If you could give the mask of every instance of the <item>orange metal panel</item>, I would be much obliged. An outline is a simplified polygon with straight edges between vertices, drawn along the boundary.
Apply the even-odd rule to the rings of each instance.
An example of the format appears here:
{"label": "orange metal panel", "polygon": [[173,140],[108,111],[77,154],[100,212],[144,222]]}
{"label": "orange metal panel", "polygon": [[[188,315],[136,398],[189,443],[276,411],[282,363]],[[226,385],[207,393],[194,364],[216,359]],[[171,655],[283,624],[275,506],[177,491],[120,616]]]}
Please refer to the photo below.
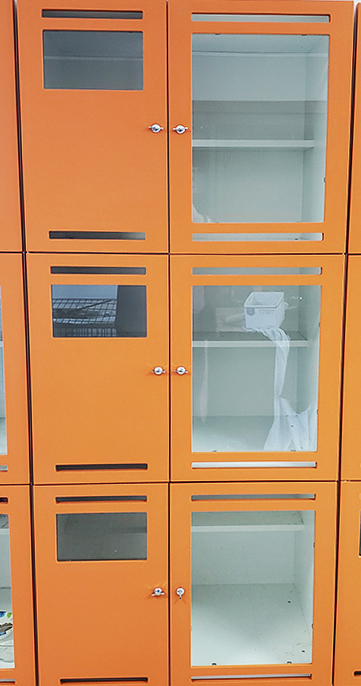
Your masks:
{"label": "orange metal panel", "polygon": [[16,90],[15,79],[14,50],[13,3],[9,0],[2,0],[0,7],[0,92],[1,96],[0,125],[0,251],[20,251],[22,247],[20,213],[17,135]]}
{"label": "orange metal panel", "polygon": [[10,254],[2,254],[0,258],[0,279],[1,313],[3,332],[2,350],[4,358],[5,412],[7,449],[5,454],[0,456],[0,462],[6,469],[0,469],[0,483],[24,484],[29,482],[28,414],[27,409],[26,359],[25,340],[23,290],[22,263],[22,255]]}
{"label": "orange metal panel", "polygon": [[[6,684],[13,683],[17,686],[35,686],[34,643],[31,554],[30,537],[30,507],[29,486],[0,486],[0,514],[9,516],[10,546],[11,590],[12,608],[13,612],[14,658],[14,668],[3,668],[4,663],[1,663],[0,680]],[[2,574],[6,562],[2,558]]]}
{"label": "orange metal panel", "polygon": [[[133,0],[115,5],[111,0],[104,0],[101,6],[94,0],[81,0],[74,2],[51,0],[45,5],[47,10],[143,11],[143,19],[74,18],[42,17],[43,1],[23,0],[19,4],[19,48],[23,146],[25,208],[27,246],[30,251],[131,252],[167,251],[167,184],[166,87],[165,2],[161,0],[144,3]],[[144,41],[144,90],[88,90],[43,88],[43,30],[142,32]],[[67,231],[104,232],[104,239],[68,238],[64,239],[49,239],[49,231]],[[106,238],[105,232],[146,232],[145,240]],[[165,128],[156,135],[148,128],[155,122]]]}
{"label": "orange metal panel", "polygon": [[340,530],[339,543],[337,609],[336,616],[335,667],[335,678],[334,682],[336,686],[354,686],[359,683],[361,671],[361,634],[359,618],[361,607],[361,573],[360,540],[361,490],[361,483],[341,483]]}
{"label": "orange metal panel", "polygon": [[[343,290],[343,256],[227,256],[172,256],[171,261],[171,301],[172,305],[171,332],[172,425],[172,451],[171,474],[174,481],[197,480],[227,481],[232,480],[283,480],[307,479],[332,480],[337,478],[338,461],[340,374]],[[254,285],[256,291],[258,286],[282,286],[294,284],[321,285],[321,305],[318,413],[318,438],[316,451],[256,452],[192,452],[192,286],[202,285],[207,286]],[[259,269],[259,274],[232,275],[226,274],[215,275],[216,271],[226,268]],[[287,268],[303,268],[321,268],[320,275],[302,274],[287,274]],[[261,464],[248,466],[207,467],[207,462],[248,462]],[[317,465],[281,466],[283,462],[315,462]],[[192,274],[194,268],[206,268],[211,270],[209,275]],[[179,366],[184,366],[190,373],[180,376],[173,371]],[[280,272],[273,275],[261,273],[268,269],[276,268]],[[192,462],[204,462],[205,467],[192,466]],[[270,462],[279,462],[278,466],[266,466]],[[231,367],[229,374],[230,379],[234,373]],[[224,356],[230,349],[225,347]],[[243,354],[240,346],[239,355]],[[242,389],[242,378],[239,382]]]}
{"label": "orange metal panel", "polygon": [[[35,550],[37,566],[40,686],[54,686],[59,684],[60,679],[126,681],[147,680],[149,685],[167,686],[168,603],[167,570],[167,485],[140,484],[135,486],[35,486]],[[75,513],[147,513],[147,559],[57,561],[56,514]],[[151,594],[156,587],[161,587],[166,595],[157,597]],[[139,502],[130,499],[141,496],[145,499]],[[114,547],[117,539],[114,531]]]}
{"label": "orange metal panel", "polygon": [[[250,484],[172,484],[171,489],[171,535],[172,557],[170,576],[172,682],[175,686],[194,683],[197,678],[202,677],[201,683],[210,686],[224,674],[227,680],[233,675],[241,675],[240,683],[253,684],[256,676],[260,686],[266,686],[270,681],[270,675],[280,675],[278,683],[284,682],[305,686],[311,679],[293,675],[311,674],[312,684],[331,684],[334,608],[336,509],[336,485],[331,483],[297,483]],[[191,601],[191,512],[204,511],[232,511],[237,510],[255,511],[310,510],[316,511],[313,646],[313,663],[294,664],[231,666],[217,666],[191,667],[190,653]],[[191,501],[191,496],[200,495],[218,495],[218,500]],[[293,494],[315,494],[315,499],[299,499]],[[177,586],[186,590],[180,602],[176,593]],[[245,500],[236,502],[235,494],[246,495]],[[221,498],[230,494],[234,498],[229,500]],[[261,499],[266,493],[271,499]],[[280,494],[279,501],[276,495],[272,500],[272,494]],[[269,677],[262,680],[262,674]],[[282,494],[291,494],[285,498]],[[247,494],[253,496],[247,500]]]}
{"label": "orange metal panel", "polygon": [[360,326],[359,321],[361,290],[361,280],[360,276],[361,262],[361,256],[354,255],[349,257],[345,333],[344,389],[343,408],[343,420],[341,466],[341,478],[347,480],[361,480],[361,461],[359,453],[359,441],[358,437],[360,392],[361,365]]}
{"label": "orange metal panel", "polygon": [[[168,475],[168,373],[157,375],[151,371],[161,365],[168,372],[168,313],[167,290],[167,256],[29,255],[29,296],[32,379],[34,455],[35,482],[39,483],[84,482],[84,477],[88,482],[165,481]],[[147,303],[147,337],[79,338],[53,338],[52,325],[51,284],[102,285],[146,285]],[[95,274],[97,268],[144,268],[144,274]],[[51,274],[51,266],[90,267],[87,274]]]}
{"label": "orange metal panel", "polygon": [[357,24],[355,80],[353,141],[352,160],[351,183],[350,206],[349,252],[353,253],[361,253],[361,195],[360,191],[361,185],[361,11],[359,5],[357,8]]}
{"label": "orange metal panel", "polygon": [[[343,252],[345,247],[349,145],[351,78],[353,31],[353,2],[305,2],[297,0],[276,1],[236,0],[169,0],[170,31],[169,35],[170,57],[170,189],[171,251],[177,253],[260,253]],[[191,40],[194,33],[213,34],[242,34],[330,35],[330,45],[326,170],[325,214],[323,222],[265,223],[192,223],[192,149],[191,132],[192,128],[191,79]],[[192,13],[250,14],[329,15],[329,23],[255,23],[192,21]],[[225,234],[238,233],[323,233],[323,240],[310,242],[302,240],[274,241],[193,242],[192,237],[193,232]],[[173,130],[179,123],[189,128],[183,135],[178,135]]]}

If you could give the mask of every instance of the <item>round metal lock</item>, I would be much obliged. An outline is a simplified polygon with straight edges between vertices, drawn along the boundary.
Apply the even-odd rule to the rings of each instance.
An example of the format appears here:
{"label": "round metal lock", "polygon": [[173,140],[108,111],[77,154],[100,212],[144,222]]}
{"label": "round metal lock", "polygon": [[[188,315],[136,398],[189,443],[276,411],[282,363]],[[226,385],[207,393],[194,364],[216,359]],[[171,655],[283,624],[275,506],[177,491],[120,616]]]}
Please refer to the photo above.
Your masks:
{"label": "round metal lock", "polygon": [[174,131],[178,134],[183,134],[189,128],[182,125],[177,125],[177,126],[173,128],[173,132]]}
{"label": "round metal lock", "polygon": [[152,595],[153,596],[160,596],[165,595],[165,593],[162,588],[158,587],[156,587],[153,592]]}
{"label": "round metal lock", "polygon": [[188,371],[183,366],[179,366],[173,371],[179,375],[183,375],[188,373]]}
{"label": "round metal lock", "polygon": [[150,128],[153,133],[159,133],[165,127],[160,126],[160,125],[156,123],[154,124],[148,127]]}
{"label": "round metal lock", "polygon": [[183,594],[184,596],[185,590],[185,589],[181,587],[178,587],[176,590],[176,594],[178,595],[179,599],[182,599]]}
{"label": "round metal lock", "polygon": [[165,374],[166,372],[161,366],[157,366],[152,370],[152,374],[153,373],[157,375]]}

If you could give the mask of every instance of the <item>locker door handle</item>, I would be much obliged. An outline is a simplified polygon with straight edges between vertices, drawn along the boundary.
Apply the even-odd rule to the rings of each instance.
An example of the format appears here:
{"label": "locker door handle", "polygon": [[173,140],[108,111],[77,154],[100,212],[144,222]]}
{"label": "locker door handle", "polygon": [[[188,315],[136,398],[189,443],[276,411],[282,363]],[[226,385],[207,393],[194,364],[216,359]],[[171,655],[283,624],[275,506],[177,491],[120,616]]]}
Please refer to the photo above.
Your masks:
{"label": "locker door handle", "polygon": [[156,587],[152,593],[151,595],[156,597],[161,596],[162,596],[166,595],[162,588],[158,587]]}
{"label": "locker door handle", "polygon": [[185,591],[185,589],[181,587],[178,587],[176,590],[176,594],[177,594],[180,600],[181,600],[183,595],[184,595]]}
{"label": "locker door handle", "polygon": [[186,371],[186,368],[182,366],[178,366],[174,371],[174,373],[178,373],[176,374],[181,375],[187,374],[189,373],[187,369]]}
{"label": "locker door handle", "polygon": [[153,124],[148,127],[153,133],[158,133],[165,128],[156,123]]}
{"label": "locker door handle", "polygon": [[177,134],[181,134],[185,133],[186,130],[188,130],[188,127],[184,126],[180,124],[173,128],[173,129]]}
{"label": "locker door handle", "polygon": [[157,366],[153,368],[152,373],[156,374],[157,375],[165,374],[166,372],[166,370],[160,366]]}

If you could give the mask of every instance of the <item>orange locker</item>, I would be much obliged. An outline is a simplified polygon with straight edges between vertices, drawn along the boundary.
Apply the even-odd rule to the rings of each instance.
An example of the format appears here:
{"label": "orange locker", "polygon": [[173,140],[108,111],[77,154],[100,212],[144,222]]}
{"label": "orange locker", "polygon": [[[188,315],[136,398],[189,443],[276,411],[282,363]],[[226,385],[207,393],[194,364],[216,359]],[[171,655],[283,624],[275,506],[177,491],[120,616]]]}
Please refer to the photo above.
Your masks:
{"label": "orange locker", "polygon": [[361,480],[361,461],[358,449],[358,437],[361,367],[360,359],[361,349],[359,338],[359,320],[361,289],[360,273],[361,265],[361,256],[351,255],[348,259],[348,275],[346,309],[345,338],[344,381],[343,412],[343,420],[341,466],[341,479],[346,480]]}
{"label": "orange locker", "polygon": [[350,208],[349,252],[353,253],[361,253],[361,247],[360,229],[361,219],[361,122],[361,13],[359,5],[357,8],[357,22],[356,55],[355,78],[353,143],[351,181]]}
{"label": "orange locker", "polygon": [[140,682],[161,686],[167,686],[168,597],[167,578],[167,484],[139,484],[135,485],[39,486],[35,488],[35,552],[37,567],[37,595],[40,686],[56,686],[67,683]]}
{"label": "orange locker", "polygon": [[51,0],[45,4],[39,0],[20,0],[18,8],[19,31],[20,89],[22,120],[25,214],[28,251],[132,252],[165,252],[167,248],[167,163],[166,56],[166,4],[164,0],[115,2],[106,0],[100,5],[94,0],[81,0],[74,2]]}
{"label": "orange locker", "polygon": [[334,611],[336,500],[336,485],[331,483],[298,483],[264,484],[172,484],[171,489],[171,536],[172,556],[170,576],[172,685],[181,686],[198,682],[207,686],[231,679],[238,683],[266,685],[272,681],[278,684],[331,684]]}
{"label": "orange locker", "polygon": [[34,456],[35,483],[86,482],[166,481],[168,477],[168,320],[167,256],[28,255],[28,260]]}
{"label": "orange locker", "polygon": [[19,191],[19,180],[17,134],[16,89],[14,55],[15,50],[14,43],[13,4],[10,0],[2,0],[0,7],[0,92],[1,96],[0,125],[0,251],[21,251],[22,247]]}
{"label": "orange locker", "polygon": [[26,359],[22,265],[22,256],[15,254],[1,254],[0,259],[0,413],[0,483],[15,484],[25,484],[29,482],[28,414],[27,409]]}
{"label": "orange locker", "polygon": [[361,507],[361,482],[342,482],[341,487],[340,526],[338,568],[338,583],[336,623],[335,658],[335,686],[355,686],[359,683],[361,674],[361,634],[359,618],[361,603],[360,521]]}
{"label": "orange locker", "polygon": [[342,312],[343,292],[343,256],[172,256],[171,261],[171,305],[172,455],[171,478],[176,481],[281,480],[332,480],[337,478],[338,460]]}
{"label": "orange locker", "polygon": [[327,2],[231,0],[169,0],[170,100],[170,189],[171,251],[179,253],[343,252],[345,247],[349,144],[352,51],[353,35],[353,2]]}
{"label": "orange locker", "polygon": [[29,486],[0,486],[0,569],[1,580],[0,595],[0,683],[11,684],[18,686],[35,686],[34,641],[30,531],[30,509]]}

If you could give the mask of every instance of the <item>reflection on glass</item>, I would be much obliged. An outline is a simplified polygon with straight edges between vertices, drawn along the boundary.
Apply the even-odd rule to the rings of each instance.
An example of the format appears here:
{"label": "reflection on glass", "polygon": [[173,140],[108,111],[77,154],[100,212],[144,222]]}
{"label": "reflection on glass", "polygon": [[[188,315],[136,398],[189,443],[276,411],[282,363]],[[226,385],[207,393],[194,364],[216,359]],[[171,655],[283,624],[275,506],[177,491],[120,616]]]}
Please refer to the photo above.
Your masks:
{"label": "reflection on glass", "polygon": [[0,668],[6,669],[14,667],[14,649],[11,586],[10,551],[9,528],[9,516],[6,514],[0,514]]}
{"label": "reflection on glass", "polygon": [[254,222],[323,222],[324,213],[329,37],[319,35],[254,35],[194,34],[192,43],[193,117],[193,221],[217,223]]}
{"label": "reflection on glass", "polygon": [[57,560],[62,561],[127,560],[147,560],[147,513],[129,513],[86,513],[60,514],[56,515],[57,529]]}
{"label": "reflection on glass", "polygon": [[137,285],[52,285],[52,303],[53,337],[147,337],[146,286]]}
{"label": "reflection on glass", "polygon": [[191,660],[192,666],[308,663],[312,661],[313,585],[314,575],[314,511],[245,511],[241,512],[192,512],[192,617]]}
{"label": "reflection on glass", "polygon": [[2,317],[1,308],[1,295],[0,298],[0,455],[4,455],[7,454],[7,442],[6,423],[5,400],[5,392],[4,369],[3,339]]}
{"label": "reflection on glass", "polygon": [[192,452],[317,451],[317,424],[320,304],[321,287],[316,285],[260,286],[194,286],[193,291],[193,419]]}
{"label": "reflection on glass", "polygon": [[78,31],[44,30],[43,35],[44,67],[44,89],[82,89],[105,90],[143,90],[143,32],[107,31]]}

